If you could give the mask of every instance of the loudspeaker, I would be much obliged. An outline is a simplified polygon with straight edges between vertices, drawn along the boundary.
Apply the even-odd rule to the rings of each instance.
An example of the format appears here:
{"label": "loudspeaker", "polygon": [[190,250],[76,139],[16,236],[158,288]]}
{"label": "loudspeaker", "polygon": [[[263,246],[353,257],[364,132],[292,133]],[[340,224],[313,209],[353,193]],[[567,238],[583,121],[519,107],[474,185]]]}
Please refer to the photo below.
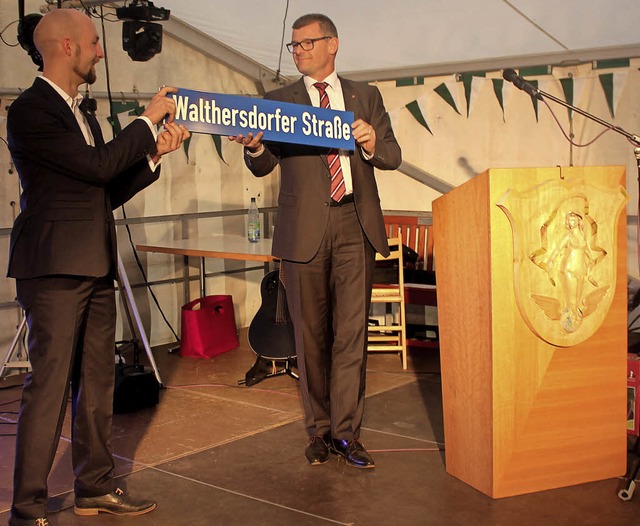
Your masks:
{"label": "loudspeaker", "polygon": [[127,413],[155,406],[159,401],[159,384],[152,369],[141,365],[127,365],[123,363],[119,363],[115,365],[115,384],[113,406],[114,413]]}

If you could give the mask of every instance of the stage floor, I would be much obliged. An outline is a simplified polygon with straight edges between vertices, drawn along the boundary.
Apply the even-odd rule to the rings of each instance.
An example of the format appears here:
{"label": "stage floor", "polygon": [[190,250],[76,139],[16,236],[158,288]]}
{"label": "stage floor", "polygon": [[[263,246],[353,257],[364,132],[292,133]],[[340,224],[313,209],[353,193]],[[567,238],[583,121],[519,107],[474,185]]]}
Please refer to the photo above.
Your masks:
{"label": "stage floor", "polygon": [[[251,387],[237,385],[256,360],[246,341],[246,330],[240,332],[241,347],[209,360],[184,359],[162,347],[153,351],[164,386],[157,407],[114,417],[112,446],[121,483],[134,495],[157,499],[159,508],[149,514],[129,519],[108,516],[80,517],[73,515],[68,418],[50,479],[50,524],[54,526],[132,524],[139,526],[220,525],[337,525],[532,526],[551,525],[612,526],[637,524],[640,519],[640,495],[625,503],[616,496],[620,481],[616,479],[494,501],[446,473],[438,353],[430,350],[409,353],[409,370],[403,373],[398,355],[371,354],[368,361],[367,399],[362,440],[377,462],[375,470],[357,470],[335,456],[322,466],[309,466],[303,456],[306,444],[297,381],[288,376],[269,378]],[[23,375],[0,381],[0,478],[0,523],[6,524],[10,504],[16,414]]]}

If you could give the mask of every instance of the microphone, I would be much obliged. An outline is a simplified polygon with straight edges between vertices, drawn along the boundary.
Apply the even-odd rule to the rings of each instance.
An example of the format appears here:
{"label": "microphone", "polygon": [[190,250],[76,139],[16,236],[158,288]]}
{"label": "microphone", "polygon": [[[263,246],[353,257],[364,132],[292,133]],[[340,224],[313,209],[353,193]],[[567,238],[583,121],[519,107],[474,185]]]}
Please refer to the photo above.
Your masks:
{"label": "microphone", "polygon": [[508,81],[513,83],[517,88],[524,91],[534,98],[542,100],[542,96],[537,89],[532,84],[528,82],[521,76],[517,74],[515,70],[511,69],[505,69],[503,72],[503,78]]}
{"label": "microphone", "polygon": [[90,97],[89,90],[87,86],[85,93],[85,95],[80,104],[80,109],[83,111],[87,111],[95,115],[97,108],[97,100]]}

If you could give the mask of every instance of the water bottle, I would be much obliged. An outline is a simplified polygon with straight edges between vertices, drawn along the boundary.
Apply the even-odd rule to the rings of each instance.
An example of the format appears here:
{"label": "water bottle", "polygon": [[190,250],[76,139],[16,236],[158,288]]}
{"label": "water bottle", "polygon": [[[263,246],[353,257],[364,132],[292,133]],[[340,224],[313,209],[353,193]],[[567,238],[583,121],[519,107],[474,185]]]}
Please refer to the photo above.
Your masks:
{"label": "water bottle", "polygon": [[252,196],[250,205],[248,211],[248,216],[247,231],[248,241],[254,243],[260,241],[260,222],[259,211],[256,202],[256,198]]}

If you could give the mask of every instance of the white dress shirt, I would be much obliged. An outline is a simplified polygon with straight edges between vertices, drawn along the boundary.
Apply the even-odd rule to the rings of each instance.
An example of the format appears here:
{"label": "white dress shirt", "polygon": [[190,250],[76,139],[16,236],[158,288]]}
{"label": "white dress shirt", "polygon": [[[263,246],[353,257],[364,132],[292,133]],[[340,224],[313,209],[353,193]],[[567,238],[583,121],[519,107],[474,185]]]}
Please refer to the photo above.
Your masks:
{"label": "white dress shirt", "polygon": [[[307,76],[303,76],[304,83],[311,100],[313,106],[320,107],[320,99],[319,90],[313,85],[317,82],[323,82],[327,83],[326,92],[328,96],[331,110],[345,110],[344,98],[340,81],[335,71],[324,79],[319,81]],[[340,150],[340,161],[345,187],[345,195],[353,193],[353,187],[350,162],[349,151],[345,150]]]}
{"label": "white dress shirt", "polygon": [[[62,98],[72,111],[77,121],[85,139],[88,145],[95,147],[95,141],[87,121],[86,117],[79,108],[81,103],[84,98],[80,92],[74,98],[68,94],[53,81],[42,75],[41,78],[49,84]],[[157,139],[157,133],[155,127],[147,116],[139,116],[138,118],[146,122],[155,140]],[[147,157],[151,171],[155,171],[160,162],[154,163],[148,154]]]}

